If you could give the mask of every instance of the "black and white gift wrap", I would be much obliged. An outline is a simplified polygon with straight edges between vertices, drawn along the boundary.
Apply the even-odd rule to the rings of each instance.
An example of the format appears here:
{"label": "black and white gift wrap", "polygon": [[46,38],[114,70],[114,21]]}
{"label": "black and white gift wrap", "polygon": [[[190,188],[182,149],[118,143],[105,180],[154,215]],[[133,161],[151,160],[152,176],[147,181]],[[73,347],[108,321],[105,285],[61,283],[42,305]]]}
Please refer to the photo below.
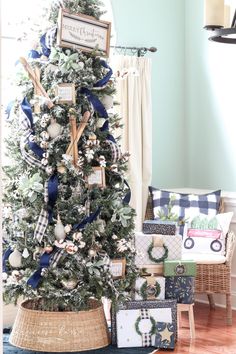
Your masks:
{"label": "black and white gift wrap", "polygon": [[[155,334],[151,334],[154,329],[154,323],[161,322],[172,323],[176,329],[177,327],[177,307],[176,300],[150,300],[145,301],[132,301],[121,304],[116,312],[113,306],[111,324],[112,330],[112,344],[121,347],[141,347],[150,342],[153,347],[155,343]],[[174,337],[177,341],[177,330]],[[147,318],[146,319],[142,318],[144,314]],[[145,312],[142,310],[149,310]]]}
{"label": "black and white gift wrap", "polygon": [[167,221],[157,220],[145,220],[143,223],[143,233],[146,234],[154,234],[171,235],[175,235],[176,231],[176,222],[165,220]]}
{"label": "black and white gift wrap", "polygon": [[161,276],[147,276],[145,277],[140,277],[136,279],[135,288],[135,300],[164,300],[165,298],[165,278]]}
{"label": "black and white gift wrap", "polygon": [[164,259],[162,260],[159,262],[152,261],[148,252],[150,245],[153,244],[153,248],[151,253],[153,257],[157,260],[163,258],[166,249],[161,246],[155,246],[155,240],[159,238],[163,240],[163,245],[167,248],[168,254],[165,259],[170,260],[177,260],[182,258],[182,237],[179,235],[165,235],[145,234],[141,232],[135,232],[135,245],[136,251],[135,264],[140,268],[146,268],[146,266],[152,265],[163,264]]}

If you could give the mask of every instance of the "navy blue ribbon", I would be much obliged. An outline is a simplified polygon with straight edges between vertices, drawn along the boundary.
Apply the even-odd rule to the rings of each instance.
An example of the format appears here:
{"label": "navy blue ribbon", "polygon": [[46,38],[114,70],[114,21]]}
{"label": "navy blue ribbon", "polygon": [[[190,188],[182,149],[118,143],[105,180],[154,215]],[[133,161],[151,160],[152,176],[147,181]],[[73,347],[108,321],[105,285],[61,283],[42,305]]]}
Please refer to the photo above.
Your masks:
{"label": "navy blue ribbon", "polygon": [[124,181],[125,184],[128,188],[128,190],[124,198],[123,199],[123,203],[125,204],[129,204],[131,197],[131,190],[129,186],[129,185],[125,179]]}
{"label": "navy blue ribbon", "polygon": [[97,218],[100,212],[100,206],[97,210],[88,217],[82,220],[83,221],[74,225],[73,226],[72,230],[74,231],[79,229],[83,229],[86,225],[86,224],[91,223]]}
{"label": "navy blue ribbon", "polygon": [[[32,110],[30,105],[26,97],[22,100],[21,107],[24,113],[27,117],[30,123],[30,127],[32,130],[32,134],[30,135],[34,135],[34,131],[33,118]],[[42,159],[43,155],[45,151],[36,143],[35,142],[31,142],[29,138],[28,141],[28,145],[31,150],[40,158]]]}
{"label": "navy blue ribbon", "polygon": [[50,253],[44,253],[40,258],[40,262],[38,270],[28,279],[27,284],[31,286],[35,289],[36,288],[37,288],[42,277],[41,273],[42,273],[43,268],[48,268],[50,263],[50,260],[53,255],[55,251],[54,250]]}
{"label": "navy blue ribbon", "polygon": [[58,193],[58,178],[57,174],[55,174],[51,176],[48,182],[48,210],[49,222],[53,221],[52,220],[53,214],[53,209],[57,199]]}
{"label": "navy blue ribbon", "polygon": [[98,112],[101,117],[108,118],[108,114],[104,106],[98,98],[97,96],[92,93],[89,89],[85,88],[81,88],[79,92],[80,93],[86,95],[89,101],[93,106],[95,111]]}
{"label": "navy blue ribbon", "polygon": [[106,68],[110,70],[108,72],[105,76],[105,77],[98,81],[92,86],[96,87],[101,87],[107,84],[113,73],[112,69],[111,68],[107,63],[105,60],[100,60],[101,65]]}
{"label": "navy blue ribbon", "polygon": [[33,117],[31,107],[26,97],[22,100],[21,107],[24,113],[27,117],[30,122],[31,129],[33,129]]}
{"label": "navy blue ribbon", "polygon": [[6,263],[10,255],[13,251],[10,247],[4,252],[2,259],[2,270],[3,272],[7,272],[8,271],[8,267],[7,267]]}
{"label": "navy blue ribbon", "polygon": [[43,55],[47,57],[49,57],[51,52],[51,50],[47,47],[46,42],[46,32],[45,34],[41,36],[40,41],[41,46]]}
{"label": "navy blue ribbon", "polygon": [[37,59],[41,57],[41,55],[38,51],[34,50],[30,50],[28,54],[28,58],[33,59]]}

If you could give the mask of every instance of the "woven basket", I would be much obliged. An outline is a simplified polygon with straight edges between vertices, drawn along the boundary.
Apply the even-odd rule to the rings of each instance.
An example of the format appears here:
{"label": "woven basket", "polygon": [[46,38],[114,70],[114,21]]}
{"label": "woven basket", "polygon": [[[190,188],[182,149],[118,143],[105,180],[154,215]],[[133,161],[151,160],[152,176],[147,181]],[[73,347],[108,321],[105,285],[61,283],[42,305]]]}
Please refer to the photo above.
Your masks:
{"label": "woven basket", "polygon": [[70,352],[83,351],[105,347],[110,343],[110,338],[102,304],[96,300],[92,300],[90,304],[90,309],[86,311],[70,312],[56,312],[33,310],[34,304],[34,300],[26,300],[20,305],[10,337],[9,342],[13,345],[20,348],[36,351],[53,352]]}

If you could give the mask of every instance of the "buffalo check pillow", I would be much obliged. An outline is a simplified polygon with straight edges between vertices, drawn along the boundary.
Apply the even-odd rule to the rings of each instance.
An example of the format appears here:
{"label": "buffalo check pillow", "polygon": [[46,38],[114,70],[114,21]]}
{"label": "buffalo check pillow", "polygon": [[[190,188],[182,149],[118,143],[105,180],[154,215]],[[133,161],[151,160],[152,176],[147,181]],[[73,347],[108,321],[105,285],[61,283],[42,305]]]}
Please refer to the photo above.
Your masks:
{"label": "buffalo check pillow", "polygon": [[[219,190],[210,193],[198,195],[194,194],[186,194],[178,193],[157,189],[150,186],[149,189],[152,197],[152,201],[153,209],[154,219],[158,219],[160,214],[171,203],[172,207],[171,211],[179,217],[180,224],[182,220],[187,221],[200,214],[203,214],[211,216],[215,216],[218,212],[220,205],[220,201],[221,191]],[[179,228],[179,233],[183,235],[183,226]]]}

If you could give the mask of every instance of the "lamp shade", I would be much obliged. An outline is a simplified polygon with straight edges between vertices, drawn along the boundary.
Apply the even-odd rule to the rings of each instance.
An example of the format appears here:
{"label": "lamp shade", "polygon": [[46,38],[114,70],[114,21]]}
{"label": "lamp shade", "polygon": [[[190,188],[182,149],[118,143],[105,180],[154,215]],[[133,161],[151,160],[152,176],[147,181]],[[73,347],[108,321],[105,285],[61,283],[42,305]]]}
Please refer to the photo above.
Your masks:
{"label": "lamp shade", "polygon": [[215,29],[224,27],[224,0],[205,0],[204,5],[204,28],[207,29],[213,30]]}

